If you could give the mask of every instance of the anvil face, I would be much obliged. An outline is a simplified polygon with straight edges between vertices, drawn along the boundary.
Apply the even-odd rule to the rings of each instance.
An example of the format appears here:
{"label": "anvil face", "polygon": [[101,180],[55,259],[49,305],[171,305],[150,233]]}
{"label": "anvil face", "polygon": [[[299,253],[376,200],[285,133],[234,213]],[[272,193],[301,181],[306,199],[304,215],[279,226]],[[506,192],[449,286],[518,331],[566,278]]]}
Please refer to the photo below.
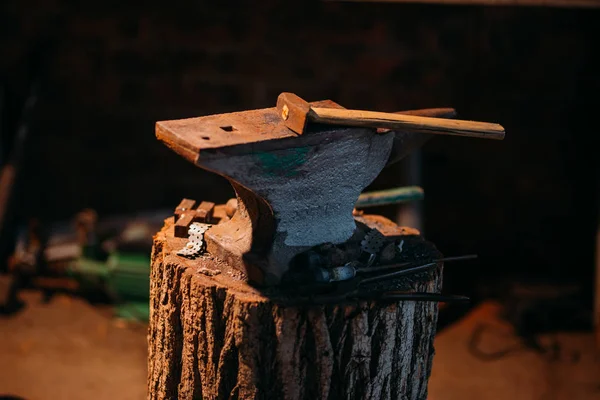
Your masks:
{"label": "anvil face", "polygon": [[[157,123],[157,137],[182,156],[202,168],[223,176],[231,182],[238,196],[238,211],[232,220],[224,224],[216,226],[207,233],[208,250],[235,264],[243,264],[253,281],[266,284],[276,284],[285,272],[292,257],[313,246],[327,242],[342,243],[349,239],[357,228],[351,212],[359,195],[378,175],[388,160],[394,139],[394,133],[379,134],[373,129],[315,125],[301,137],[284,126],[275,108],[248,111]],[[340,107],[332,101],[312,103],[321,107]]]}
{"label": "anvil face", "polygon": [[[200,157],[208,156],[216,151],[231,154],[249,153],[255,151],[256,146],[267,150],[274,146],[280,148],[291,147],[295,146],[277,142],[286,139],[295,139],[300,137],[284,125],[275,108],[253,110],[178,120],[157,122],[156,127],[157,138],[183,157],[192,162],[197,163]],[[342,108],[335,103],[327,100],[310,104],[322,107]]]}

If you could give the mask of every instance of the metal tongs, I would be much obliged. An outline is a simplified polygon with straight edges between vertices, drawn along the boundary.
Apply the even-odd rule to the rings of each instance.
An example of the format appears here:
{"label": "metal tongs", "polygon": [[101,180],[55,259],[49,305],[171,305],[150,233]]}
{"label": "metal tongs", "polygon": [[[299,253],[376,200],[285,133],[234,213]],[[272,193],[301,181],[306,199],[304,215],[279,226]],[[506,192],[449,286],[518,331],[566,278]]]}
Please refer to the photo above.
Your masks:
{"label": "metal tongs", "polygon": [[351,267],[352,272],[344,271],[345,280],[330,280],[336,285],[334,290],[330,293],[311,294],[306,300],[310,304],[333,303],[351,299],[364,300],[374,299],[378,300],[401,301],[461,302],[469,302],[469,297],[457,295],[446,295],[434,292],[389,291],[371,292],[361,292],[365,285],[372,284],[401,277],[430,271],[438,267],[441,262],[475,259],[476,255],[440,258],[431,262],[414,266],[415,262],[408,262],[375,267],[356,267],[348,264],[344,266],[348,271]]}

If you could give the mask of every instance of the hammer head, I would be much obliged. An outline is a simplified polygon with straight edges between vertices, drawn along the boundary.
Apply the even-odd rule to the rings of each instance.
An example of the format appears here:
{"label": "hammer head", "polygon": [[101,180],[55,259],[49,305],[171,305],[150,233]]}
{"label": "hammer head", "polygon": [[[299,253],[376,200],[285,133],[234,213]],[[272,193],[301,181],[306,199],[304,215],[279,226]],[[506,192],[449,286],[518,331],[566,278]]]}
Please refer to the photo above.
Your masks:
{"label": "hammer head", "polygon": [[278,114],[284,122],[286,126],[297,134],[302,135],[305,131],[311,109],[310,104],[293,93],[283,92],[278,97],[276,106]]}

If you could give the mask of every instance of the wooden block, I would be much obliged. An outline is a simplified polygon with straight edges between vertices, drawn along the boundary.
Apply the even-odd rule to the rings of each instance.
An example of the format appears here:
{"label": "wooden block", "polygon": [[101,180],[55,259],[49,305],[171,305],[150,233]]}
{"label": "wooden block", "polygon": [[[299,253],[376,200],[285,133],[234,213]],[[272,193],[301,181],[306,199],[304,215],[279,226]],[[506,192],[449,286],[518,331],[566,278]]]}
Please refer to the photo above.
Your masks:
{"label": "wooden block", "polygon": [[212,219],[215,205],[216,204],[212,202],[202,201],[196,210],[195,214],[194,221],[199,222],[208,222]]}
{"label": "wooden block", "polygon": [[195,207],[196,203],[196,201],[189,199],[184,198],[176,208],[174,214],[175,215],[175,219],[177,220],[182,216],[180,215],[184,213],[187,211],[191,210]]}
{"label": "wooden block", "polygon": [[195,212],[191,211],[185,214],[181,214],[180,218],[176,222],[174,228],[174,236],[182,238],[188,237],[188,230],[190,225],[193,221],[195,217]]}

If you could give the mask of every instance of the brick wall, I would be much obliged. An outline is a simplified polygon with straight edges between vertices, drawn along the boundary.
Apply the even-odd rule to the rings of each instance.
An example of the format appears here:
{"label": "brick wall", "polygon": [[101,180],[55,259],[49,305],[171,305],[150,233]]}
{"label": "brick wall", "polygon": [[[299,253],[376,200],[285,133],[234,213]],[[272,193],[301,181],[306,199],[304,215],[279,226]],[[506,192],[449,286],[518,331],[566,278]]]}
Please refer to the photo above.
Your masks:
{"label": "brick wall", "polygon": [[[455,106],[463,118],[502,122],[508,131],[503,143],[440,137],[424,147],[426,233],[445,253],[478,252],[484,259],[479,266],[495,273],[526,270],[542,275],[557,270],[563,275],[572,270],[564,265],[584,265],[575,269],[585,276],[590,275],[597,195],[594,187],[599,175],[592,142],[596,92],[599,88],[597,52],[598,11],[532,8],[461,7],[424,5],[299,2],[236,2],[222,8],[197,2],[136,2],[104,1],[91,4],[57,0],[23,1],[6,0],[0,6],[0,73],[13,93],[24,94],[28,50],[42,38],[52,38],[55,44],[45,72],[44,99],[39,108],[25,170],[26,184],[23,208],[50,218],[66,217],[84,206],[96,207],[101,213],[174,206],[182,196],[223,200],[232,194],[226,182],[186,163],[156,141],[153,130],[154,121],[271,106],[280,91],[293,91],[308,99],[332,98],[347,107],[394,111],[419,107]],[[386,187],[399,181],[397,168],[385,172],[372,187]]]}

